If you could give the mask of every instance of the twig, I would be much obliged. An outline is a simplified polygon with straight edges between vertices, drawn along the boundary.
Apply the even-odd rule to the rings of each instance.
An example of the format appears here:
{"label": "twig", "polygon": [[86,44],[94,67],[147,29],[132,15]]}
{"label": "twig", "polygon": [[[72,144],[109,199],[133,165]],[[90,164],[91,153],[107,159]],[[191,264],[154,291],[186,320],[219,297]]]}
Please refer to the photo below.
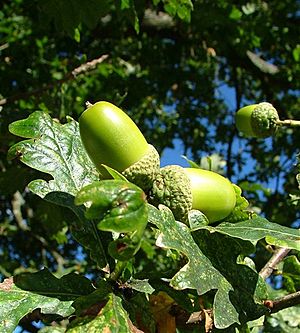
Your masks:
{"label": "twig", "polygon": [[300,126],[300,120],[297,120],[290,119],[286,120],[277,120],[276,123],[277,124],[281,126]]}
{"label": "twig", "polygon": [[270,259],[266,264],[261,270],[259,273],[260,276],[264,279],[266,279],[272,274],[279,262],[281,262],[284,258],[290,251],[290,249],[284,248],[277,248],[274,253]]}
{"label": "twig", "polygon": [[268,300],[264,301],[264,305],[269,308],[271,313],[275,313],[283,309],[287,308],[300,304],[300,291],[297,291],[297,292],[284,296],[274,300]]}
{"label": "twig", "polygon": [[100,57],[89,62],[82,64],[81,65],[65,75],[65,77],[59,80],[57,80],[48,84],[47,84],[41,88],[31,91],[18,94],[5,98],[1,99],[0,102],[0,106],[23,99],[26,99],[32,96],[38,95],[42,93],[47,90],[51,89],[56,86],[58,85],[74,79],[79,75],[89,71],[93,69],[99,64],[101,63],[108,58],[108,54],[105,54]]}

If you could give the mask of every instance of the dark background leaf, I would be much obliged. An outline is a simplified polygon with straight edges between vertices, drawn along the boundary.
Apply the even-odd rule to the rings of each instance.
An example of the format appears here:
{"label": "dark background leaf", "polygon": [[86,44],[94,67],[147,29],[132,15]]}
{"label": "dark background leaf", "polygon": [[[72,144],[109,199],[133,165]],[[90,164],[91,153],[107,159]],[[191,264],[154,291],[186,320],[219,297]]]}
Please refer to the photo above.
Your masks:
{"label": "dark background leaf", "polygon": [[30,291],[44,296],[57,298],[62,301],[67,301],[74,300],[82,295],[86,295],[92,293],[95,289],[92,285],[90,280],[84,277],[74,273],[70,273],[61,277],[60,279],[57,278],[46,269],[40,271],[35,273],[23,273],[15,276],[13,280],[16,286],[21,289],[26,291]]}

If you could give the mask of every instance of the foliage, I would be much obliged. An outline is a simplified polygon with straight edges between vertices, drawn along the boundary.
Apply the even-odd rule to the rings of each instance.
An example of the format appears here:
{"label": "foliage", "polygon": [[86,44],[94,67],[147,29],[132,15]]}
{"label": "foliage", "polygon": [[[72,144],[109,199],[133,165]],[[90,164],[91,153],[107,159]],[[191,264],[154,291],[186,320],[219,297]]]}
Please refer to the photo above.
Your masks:
{"label": "foliage", "polygon": [[[233,123],[235,111],[247,103],[270,102],[278,109],[280,119],[299,118],[299,3],[294,1],[276,2],[191,1],[167,0],[140,1],[130,0],[93,0],[87,4],[76,1],[33,0],[2,1],[0,8],[0,69],[1,77],[0,100],[0,203],[1,207],[0,238],[1,277],[0,292],[0,331],[12,333],[17,325],[28,331],[36,331],[35,320],[41,321],[44,326],[39,332],[57,332],[117,329],[112,323],[118,323],[124,332],[186,331],[191,330],[235,332],[293,332],[299,330],[299,305],[273,313],[264,302],[299,292],[299,167],[297,162],[299,130],[278,131],[275,136],[266,140],[244,138],[238,133]],[[206,225],[204,216],[195,211],[190,214],[190,226],[176,221],[165,206],[153,207],[140,198],[140,190],[135,188],[132,197],[126,196],[125,201],[130,204],[129,211],[120,213],[127,222],[133,215],[139,223],[137,229],[116,229],[115,217],[108,215],[109,228],[102,228],[103,215],[109,214],[111,205],[119,202],[123,180],[117,179],[108,184],[98,181],[98,173],[86,154],[80,140],[77,121],[86,101],[94,102],[101,99],[110,101],[126,110],[148,139],[160,151],[163,162],[166,149],[179,146],[187,160],[175,159],[175,163],[184,165],[188,161],[220,172],[236,183],[238,203],[232,214],[219,224]],[[289,254],[265,281],[259,273],[278,246],[290,249]],[[132,250],[125,261],[113,258],[112,243],[115,251],[128,245]],[[92,192],[102,193],[100,201]],[[119,175],[109,170],[116,179]]]}

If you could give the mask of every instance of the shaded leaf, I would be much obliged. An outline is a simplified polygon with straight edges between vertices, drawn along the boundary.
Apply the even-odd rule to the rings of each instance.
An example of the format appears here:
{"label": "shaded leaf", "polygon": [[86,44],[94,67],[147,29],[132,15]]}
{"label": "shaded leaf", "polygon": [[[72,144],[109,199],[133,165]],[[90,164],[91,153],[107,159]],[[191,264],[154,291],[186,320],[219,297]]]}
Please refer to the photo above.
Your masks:
{"label": "shaded leaf", "polygon": [[[131,297],[129,301],[124,300],[124,306],[134,324],[140,328],[143,332],[152,333],[157,333],[156,326],[157,326],[150,307],[149,297],[144,294],[140,293],[136,293]],[[138,331],[132,331],[134,332],[138,333]]]}
{"label": "shaded leaf", "polygon": [[92,220],[88,220],[85,216],[85,206],[76,206],[74,203],[74,198],[73,196],[63,192],[51,192],[46,195],[44,199],[48,201],[56,204],[61,205],[70,209],[77,215],[72,218],[72,216],[68,219],[70,231],[71,231],[74,238],[89,251],[90,257],[97,263],[100,268],[105,268],[110,262],[109,258],[106,250],[109,242],[111,241],[112,237],[106,233],[99,231],[97,228],[96,222]]}
{"label": "shaded leaf", "polygon": [[51,297],[38,294],[34,292],[22,290],[15,285],[12,278],[6,280],[0,284],[0,332],[13,333],[15,329],[21,319],[28,314],[39,308],[42,314],[55,314],[63,317],[71,315],[75,310],[71,307],[72,301],[62,301],[55,297]]}
{"label": "shaded leaf", "polygon": [[92,29],[99,22],[100,18],[108,13],[110,9],[110,0],[90,0],[88,6],[84,3],[75,0],[63,1],[50,0],[46,1],[39,0],[39,5],[42,10],[44,15],[48,21],[54,21],[55,26],[58,31],[62,31],[68,34],[70,37],[74,37],[74,31],[82,21],[88,28]]}
{"label": "shaded leaf", "polygon": [[289,292],[295,292],[299,290],[300,290],[300,263],[297,257],[295,256],[290,256],[286,258],[285,258],[283,266],[283,272],[282,272],[284,280],[284,283],[286,287]]}
{"label": "shaded leaf", "polygon": [[90,315],[96,311],[97,311],[96,315],[104,305],[104,301],[106,301],[107,300],[109,295],[112,291],[111,285],[106,281],[102,280],[97,283],[97,289],[92,292],[92,293],[78,297],[74,302],[72,305],[76,310],[76,314],[81,316],[84,312],[85,315]]}
{"label": "shaded leaf", "polygon": [[70,273],[61,277],[60,279],[56,278],[48,269],[44,268],[43,270],[33,273],[22,273],[14,277],[13,280],[16,286],[24,290],[33,292],[43,296],[54,297],[62,301],[70,301],[75,299],[78,297],[92,293],[95,289],[92,285],[90,280],[80,275],[74,273]]}
{"label": "shaded leaf", "polygon": [[95,316],[87,316],[73,320],[67,329],[67,333],[81,333],[92,332],[131,333],[128,314],[123,308],[121,298],[113,294],[109,294],[109,299],[105,306],[100,311],[99,315]]}

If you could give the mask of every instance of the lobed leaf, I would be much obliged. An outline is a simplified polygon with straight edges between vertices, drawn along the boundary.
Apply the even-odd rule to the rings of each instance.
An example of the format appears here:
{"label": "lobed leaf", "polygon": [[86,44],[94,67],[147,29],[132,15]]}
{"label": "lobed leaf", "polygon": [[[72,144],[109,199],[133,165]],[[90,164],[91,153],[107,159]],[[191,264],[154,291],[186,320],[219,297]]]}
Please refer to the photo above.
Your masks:
{"label": "lobed leaf", "polygon": [[109,241],[109,237],[101,233],[96,227],[93,221],[87,220],[84,215],[84,207],[79,207],[74,204],[74,197],[82,187],[98,179],[98,172],[85,151],[80,138],[78,123],[70,118],[68,123],[63,125],[55,121],[46,112],[36,111],[30,115],[27,119],[20,120],[11,124],[9,128],[10,132],[21,137],[30,139],[18,143],[11,147],[8,153],[8,158],[14,158],[18,157],[22,162],[32,168],[51,175],[54,179],[47,181],[39,179],[30,182],[29,189],[33,192],[49,202],[69,208],[75,213],[76,217],[70,218],[68,222],[71,231],[74,238],[88,250],[92,259],[97,263],[100,268],[106,267],[109,261],[105,250]]}
{"label": "lobed leaf", "polygon": [[300,250],[300,229],[294,229],[279,225],[279,224],[269,222],[267,219],[259,217],[245,221],[236,223],[231,223],[225,222],[215,227],[204,225],[198,227],[202,229],[206,229],[212,233],[217,232],[233,237],[252,242],[254,245],[261,239],[265,239],[267,243],[273,245],[281,247],[285,247],[291,249]]}
{"label": "lobed leaf", "polygon": [[9,278],[0,284],[0,332],[13,333],[15,329],[22,318],[35,310],[39,309],[42,314],[52,314],[64,317],[71,315],[74,311],[74,309],[71,305],[72,301],[69,300],[63,301],[55,297],[51,297],[43,295],[30,291],[23,290],[16,286],[13,281],[13,278]]}
{"label": "lobed leaf", "polygon": [[170,284],[173,288],[181,290],[190,288],[196,290],[200,296],[211,290],[216,290],[214,302],[214,310],[215,326],[218,328],[225,328],[235,323],[239,323],[238,314],[230,299],[229,295],[233,288],[223,275],[214,267],[209,259],[202,252],[195,242],[187,226],[175,220],[171,211],[166,207],[161,205],[159,211],[150,205],[150,210],[149,221],[158,227],[159,233],[157,240],[156,245],[160,247],[174,249],[186,255],[188,262],[171,280]]}
{"label": "lobed leaf", "polygon": [[7,153],[10,159],[17,157],[25,164],[32,168],[51,175],[54,178],[48,182],[44,180],[38,180],[38,187],[33,180],[31,187],[34,193],[44,198],[46,194],[54,191],[65,192],[74,195],[85,185],[91,183],[99,178],[98,173],[85,151],[80,138],[78,123],[71,118],[67,124],[61,124],[54,120],[46,112],[36,111],[30,115],[27,119],[20,120],[10,124],[9,129],[12,134],[29,139],[18,143],[12,146]]}
{"label": "lobed leaf", "polygon": [[70,273],[61,277],[60,279],[55,277],[48,269],[45,268],[40,271],[33,273],[22,273],[14,277],[13,280],[16,286],[21,289],[39,294],[45,296],[50,297],[54,297],[62,301],[70,301],[75,299],[78,297],[92,293],[95,289],[92,285],[90,280],[80,275],[74,273]]}

